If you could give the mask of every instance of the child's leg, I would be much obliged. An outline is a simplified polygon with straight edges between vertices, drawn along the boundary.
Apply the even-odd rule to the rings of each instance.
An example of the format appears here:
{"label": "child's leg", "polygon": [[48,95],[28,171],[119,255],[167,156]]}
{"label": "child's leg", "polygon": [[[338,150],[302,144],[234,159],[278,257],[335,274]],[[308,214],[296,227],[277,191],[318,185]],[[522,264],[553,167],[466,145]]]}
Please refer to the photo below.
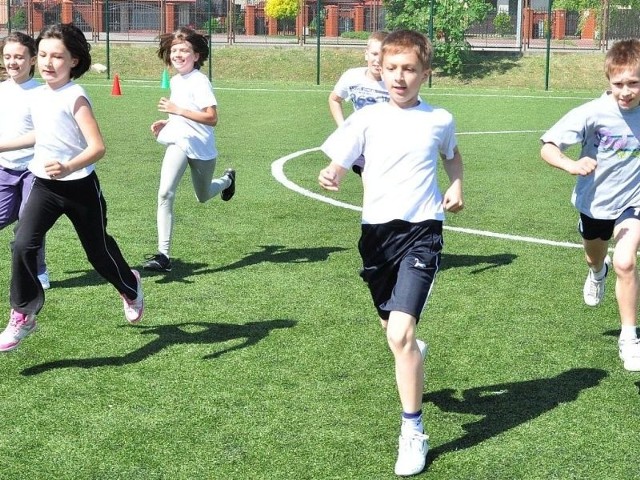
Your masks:
{"label": "child's leg", "polygon": [[402,312],[392,311],[386,326],[387,342],[394,356],[396,381],[401,404],[404,413],[415,413],[420,411],[422,407],[422,398],[424,386],[424,379],[423,360],[416,339],[416,319],[412,316]]}
{"label": "child's leg", "polygon": [[613,259],[613,264],[617,278],[615,291],[619,309],[622,326],[635,326],[637,322],[639,283],[637,267],[637,255],[640,244],[640,218],[628,218],[617,224],[614,230],[614,236],[616,243]]}
{"label": "child's leg", "polygon": [[65,190],[64,195],[65,213],[73,224],[89,261],[97,272],[110,283],[123,295],[134,301],[138,295],[138,281],[128,264],[123,257],[117,243],[106,231],[107,219],[107,207],[97,177],[95,173],[84,179],[58,183],[69,184],[62,186]]}
{"label": "child's leg", "polygon": [[62,207],[56,194],[40,182],[36,181],[31,192],[29,200],[24,208],[23,215],[16,229],[12,257],[12,272],[10,292],[10,302],[13,309],[25,314],[37,314],[43,306],[44,300],[44,293],[41,285],[37,277],[37,253],[41,250],[46,233],[62,214]]}
{"label": "child's leg", "polygon": [[22,173],[0,167],[0,230],[11,224],[17,220],[21,199],[20,181]]}
{"label": "child's leg", "polygon": [[160,183],[158,193],[157,223],[158,237],[158,251],[169,258],[170,244],[172,235],[173,223],[173,214],[176,191],[179,183],[186,169],[188,163],[188,159],[184,152],[178,147],[174,145],[169,145],[166,150],[161,169]]}
{"label": "child's leg", "polygon": [[586,262],[591,270],[595,273],[602,271],[608,251],[608,241],[597,238],[598,239],[589,240],[583,239],[583,244]]}
{"label": "child's leg", "polygon": [[189,159],[189,164],[191,168],[191,178],[197,200],[202,203],[216,196],[231,184],[231,179],[227,176],[225,176],[212,180],[216,164],[216,159],[206,161],[193,159]]}
{"label": "child's leg", "polygon": [[[21,216],[30,194],[35,180],[35,177],[28,170],[21,179],[21,183],[20,187],[21,191],[20,200],[21,198],[18,215],[19,219]],[[37,264],[38,266],[37,271],[38,275],[44,274],[47,270],[45,258],[45,238],[42,241],[42,246],[38,252],[37,257]]]}

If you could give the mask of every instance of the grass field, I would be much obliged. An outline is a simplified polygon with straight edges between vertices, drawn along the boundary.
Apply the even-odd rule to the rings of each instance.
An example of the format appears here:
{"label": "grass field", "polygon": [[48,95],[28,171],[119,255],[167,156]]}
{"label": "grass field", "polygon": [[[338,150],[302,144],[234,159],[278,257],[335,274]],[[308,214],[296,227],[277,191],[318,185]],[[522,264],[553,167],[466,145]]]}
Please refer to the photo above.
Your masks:
{"label": "grass field", "polygon": [[[272,164],[282,157],[319,146],[333,128],[326,101],[331,86],[273,81],[257,84],[217,81],[219,170],[232,166],[238,170],[238,191],[231,202],[196,203],[186,174],[177,198],[173,272],[166,275],[143,273],[147,313],[140,326],[126,326],[117,292],[91,271],[68,220],[61,220],[47,236],[47,256],[52,283],[37,331],[14,352],[0,356],[0,412],[0,479],[392,479],[400,412],[393,376],[392,360],[358,271],[359,214],[292,191],[273,179]],[[423,97],[455,114],[465,166],[466,210],[447,219],[443,267],[418,333],[430,344],[423,408],[432,450],[422,479],[637,479],[636,448],[640,375],[625,372],[617,356],[618,316],[610,277],[605,304],[594,310],[583,305],[581,291],[586,271],[580,250],[564,244],[578,244],[575,213],[568,200],[574,179],[545,165],[539,158],[539,135],[569,109],[600,91],[514,94],[512,90],[424,88]],[[107,154],[97,167],[109,209],[109,228],[131,264],[137,266],[156,245],[155,207],[162,148],[149,133],[160,95],[159,77],[148,82],[122,80],[123,96],[112,97],[110,82],[89,76],[86,83],[107,144]],[[326,161],[318,151],[309,151],[284,163],[283,174],[300,188],[358,207],[362,189],[356,176],[350,176],[339,194],[323,193],[314,180]],[[0,239],[6,247],[0,289],[8,292],[11,229],[3,230]],[[530,237],[559,244],[532,242]]]}

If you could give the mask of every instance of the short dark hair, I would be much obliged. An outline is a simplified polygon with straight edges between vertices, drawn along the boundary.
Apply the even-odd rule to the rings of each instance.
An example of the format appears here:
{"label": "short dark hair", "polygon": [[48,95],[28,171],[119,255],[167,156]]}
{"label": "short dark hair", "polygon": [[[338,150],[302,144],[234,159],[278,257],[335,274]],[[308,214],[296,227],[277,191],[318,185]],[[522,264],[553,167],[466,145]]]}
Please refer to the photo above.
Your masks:
{"label": "short dark hair", "polygon": [[45,27],[41,30],[36,42],[36,48],[42,39],[57,39],[61,40],[73,58],[77,60],[77,65],[71,68],[70,77],[72,79],[80,78],[91,66],[91,58],[90,51],[91,47],[82,31],[72,23],[64,24],[60,23]]}
{"label": "short dark hair", "polygon": [[188,42],[192,45],[194,52],[198,54],[198,58],[194,66],[198,70],[209,57],[209,43],[206,37],[187,27],[180,27],[175,32],[161,35],[160,40],[160,46],[157,53],[159,58],[167,65],[171,66],[170,53],[172,46],[179,43]]}

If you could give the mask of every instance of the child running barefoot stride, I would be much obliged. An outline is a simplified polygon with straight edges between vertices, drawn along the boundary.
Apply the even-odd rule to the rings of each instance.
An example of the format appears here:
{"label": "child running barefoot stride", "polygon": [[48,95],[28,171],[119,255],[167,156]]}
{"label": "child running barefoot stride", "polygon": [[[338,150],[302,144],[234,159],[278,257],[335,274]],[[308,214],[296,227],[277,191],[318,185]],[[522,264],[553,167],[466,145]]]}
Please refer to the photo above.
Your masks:
{"label": "child running barefoot stride", "polygon": [[[0,48],[7,71],[8,80],[0,85],[0,140],[11,139],[31,131],[33,127],[30,111],[29,97],[40,84],[33,77],[36,59],[36,51],[35,40],[30,36],[21,32],[14,32],[4,38]],[[34,177],[27,167],[33,156],[33,147],[0,154],[0,229],[7,227],[16,221],[21,215],[33,185]],[[38,251],[38,278],[45,290],[50,287],[49,276],[45,262],[44,247]]]}
{"label": "child running barefoot stride", "polygon": [[[425,103],[418,96],[420,88],[431,73],[432,47],[427,38],[419,32],[400,30],[389,34],[383,42],[381,51],[382,77],[390,95],[389,103],[377,103],[354,113],[322,144],[322,149],[332,162],[319,174],[319,183],[325,189],[337,191],[342,179],[359,156],[365,154],[366,166],[362,173],[364,189],[361,234],[358,246],[363,263],[362,277],[367,284],[395,362],[395,377],[402,408],[398,455],[394,470],[396,475],[407,476],[416,474],[424,469],[428,447],[422,419],[423,367],[426,346],[416,339],[416,327],[427,301],[440,264],[444,211],[457,212],[463,208],[462,182],[463,164],[457,145],[454,120],[448,112]],[[443,195],[438,188],[437,167],[440,158],[451,184]]]}
{"label": "child running barefoot stride", "polygon": [[37,278],[36,257],[46,233],[62,215],[66,215],[73,225],[90,262],[97,272],[114,286],[122,297],[125,317],[131,324],[141,320],[144,307],[142,287],[139,274],[128,266],[115,241],[106,231],[107,217],[106,203],[101,191],[94,165],[105,154],[105,145],[85,90],[71,80],[81,77],[91,66],[90,47],[82,31],[72,24],[57,24],[43,29],[36,41],[39,71],[46,85],[33,92],[31,108],[34,130],[13,140],[0,142],[0,152],[35,145],[34,158],[29,166],[36,178],[29,198],[15,232],[10,293],[11,312],[9,323],[0,336],[0,351],[13,350],[28,335],[36,329],[36,316],[44,305],[44,292]]}
{"label": "child running barefoot stride", "polygon": [[[586,262],[589,268],[583,291],[584,302],[590,306],[598,306],[604,298],[606,277],[612,264],[616,277],[615,291],[621,322],[621,332],[618,340],[619,356],[626,370],[640,372],[640,342],[636,331],[640,282],[637,269],[637,257],[640,240],[640,39],[618,41],[608,51],[605,58],[605,74],[611,88],[600,97],[570,111],[542,136],[541,156],[547,163],[578,177],[571,200],[579,213],[578,231],[582,237]],[[576,161],[568,157],[562,152],[576,143],[581,145],[580,156]],[[609,241],[613,238],[615,244],[612,262],[608,254]]]}
{"label": "child running barefoot stride", "polygon": [[166,65],[173,67],[178,73],[170,81],[171,94],[169,99],[162,97],[158,105],[158,111],[168,113],[170,118],[154,122],[150,128],[158,142],[167,146],[161,169],[157,214],[158,253],[147,257],[143,267],[150,270],[167,272],[171,270],[170,250],[174,219],[174,205],[177,188],[186,168],[190,167],[192,184],[198,201],[203,203],[220,194],[222,201],[228,201],[234,196],[236,173],[234,169],[227,169],[221,178],[213,179],[217,154],[214,129],[218,121],[217,104],[210,81],[199,69],[207,59],[209,54],[208,39],[189,28],[183,27],[174,32],[161,37],[158,55]]}

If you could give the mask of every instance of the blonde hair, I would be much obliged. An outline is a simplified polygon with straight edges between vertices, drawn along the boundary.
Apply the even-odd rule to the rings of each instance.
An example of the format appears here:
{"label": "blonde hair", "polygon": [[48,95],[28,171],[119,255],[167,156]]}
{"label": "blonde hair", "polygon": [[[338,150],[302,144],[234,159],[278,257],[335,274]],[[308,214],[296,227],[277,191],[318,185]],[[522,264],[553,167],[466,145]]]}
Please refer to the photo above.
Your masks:
{"label": "blonde hair", "polygon": [[397,30],[389,34],[382,43],[381,56],[381,62],[386,54],[396,54],[401,52],[410,51],[415,52],[420,62],[425,70],[430,70],[433,56],[433,49],[431,43],[427,37],[417,31],[409,30]]}
{"label": "blonde hair", "polygon": [[614,43],[614,44],[606,54],[604,67],[606,78],[609,79],[612,74],[621,70],[632,69],[638,69],[640,66],[640,40],[634,38],[634,39],[621,40]]}

